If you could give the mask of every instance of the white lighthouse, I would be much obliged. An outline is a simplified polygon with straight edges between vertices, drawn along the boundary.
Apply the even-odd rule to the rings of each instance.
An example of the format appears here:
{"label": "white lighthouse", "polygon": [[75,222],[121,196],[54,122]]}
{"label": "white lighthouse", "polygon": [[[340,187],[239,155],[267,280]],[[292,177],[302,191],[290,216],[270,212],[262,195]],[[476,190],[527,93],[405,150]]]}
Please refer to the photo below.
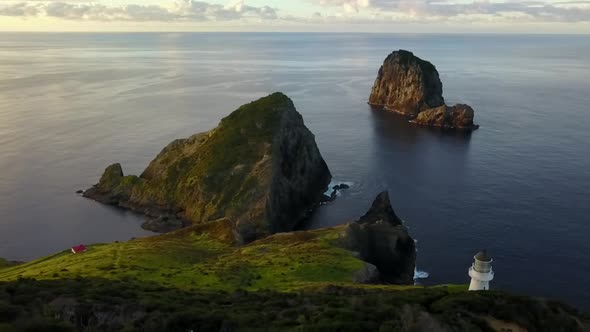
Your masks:
{"label": "white lighthouse", "polygon": [[491,264],[493,260],[488,254],[486,250],[478,252],[474,257],[474,261],[473,265],[469,269],[469,275],[471,278],[471,282],[469,287],[469,291],[489,290],[489,285],[490,281],[494,279],[494,273]]}

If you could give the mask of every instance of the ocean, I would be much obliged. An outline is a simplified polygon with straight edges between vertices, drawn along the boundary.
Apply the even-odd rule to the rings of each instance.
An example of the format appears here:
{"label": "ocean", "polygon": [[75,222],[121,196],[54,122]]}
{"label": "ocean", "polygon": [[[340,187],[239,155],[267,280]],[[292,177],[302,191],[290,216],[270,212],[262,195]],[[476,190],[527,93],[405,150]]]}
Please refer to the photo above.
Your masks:
{"label": "ocean", "polygon": [[[396,213],[404,219],[418,245],[418,269],[431,275],[421,284],[469,283],[467,272],[475,252],[486,247],[494,259],[495,278],[490,287],[562,300],[585,310],[590,309],[590,62],[590,36],[530,35],[478,35],[207,33],[75,34],[29,33],[1,33],[0,38],[0,257],[16,260],[30,260],[83,243],[108,242],[153,234],[139,228],[143,217],[80,198],[75,192],[95,184],[106,166],[120,161],[126,174],[139,174],[168,142],[216,127],[220,119],[243,104],[279,90],[290,96],[314,135],[336,181],[353,185],[335,201],[318,209],[306,227],[317,228],[349,222],[364,214],[379,191],[388,190]],[[406,49],[438,66],[447,102],[472,104],[480,129],[470,134],[442,132],[413,126],[398,116],[371,109],[366,103],[379,66],[390,51]]]}

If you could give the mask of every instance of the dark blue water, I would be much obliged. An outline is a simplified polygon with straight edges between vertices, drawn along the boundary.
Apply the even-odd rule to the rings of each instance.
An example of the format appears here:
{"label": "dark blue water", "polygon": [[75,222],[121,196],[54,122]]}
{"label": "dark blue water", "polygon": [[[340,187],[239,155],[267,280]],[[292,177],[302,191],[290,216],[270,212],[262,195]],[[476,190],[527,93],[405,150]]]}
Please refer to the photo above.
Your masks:
{"label": "dark blue water", "polygon": [[[81,243],[113,241],[150,234],[138,228],[142,218],[79,198],[72,192],[95,183],[106,165],[117,161],[130,173],[139,173],[169,140],[213,128],[221,118],[244,103],[278,90],[290,95],[313,133],[336,179],[354,184],[339,200],[318,210],[310,226],[315,228],[343,223],[364,214],[378,192],[389,189],[396,212],[404,219],[418,242],[418,266],[432,275],[425,283],[468,283],[467,269],[475,252],[486,247],[493,254],[496,277],[491,287],[561,299],[585,309],[590,308],[590,135],[590,36],[402,35],[344,34],[0,34],[0,257],[27,260]],[[440,71],[447,101],[472,104],[481,129],[470,135],[443,133],[413,126],[396,116],[372,110],[365,104],[378,68],[387,54],[403,47],[434,63]]]}

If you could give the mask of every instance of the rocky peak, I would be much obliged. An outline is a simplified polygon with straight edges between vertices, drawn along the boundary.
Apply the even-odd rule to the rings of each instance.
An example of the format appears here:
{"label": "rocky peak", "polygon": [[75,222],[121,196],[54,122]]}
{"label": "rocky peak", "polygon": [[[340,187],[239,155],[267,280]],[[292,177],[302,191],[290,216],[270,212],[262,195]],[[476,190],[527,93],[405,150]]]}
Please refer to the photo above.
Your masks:
{"label": "rocky peak", "polygon": [[396,112],[407,115],[416,115],[424,110],[440,106],[444,104],[443,89],[439,74],[434,65],[417,57],[412,53],[404,50],[400,50],[390,54],[385,60],[379,71],[370,96],[369,104],[382,107],[387,110]]}
{"label": "rocky peak", "polygon": [[124,175],[121,164],[117,163],[111,165],[107,167],[100,179],[98,186],[105,190],[110,190],[118,186],[120,182]]}
{"label": "rocky peak", "polygon": [[382,221],[395,226],[403,224],[402,222],[395,213],[392,207],[390,202],[389,193],[386,191],[381,193],[377,196],[368,212],[357,221],[357,223],[364,224],[373,224],[377,222]]}
{"label": "rocky peak", "polygon": [[140,177],[132,176],[123,176],[121,166],[116,164],[106,170],[100,183],[83,193],[87,197],[144,213],[153,220],[148,225],[151,230],[170,230],[171,225],[199,224],[223,218],[231,220],[244,241],[248,242],[272,233],[292,230],[319,202],[331,179],[331,175],[319,151],[312,133],[305,127],[302,116],[297,112],[292,101],[282,93],[276,93],[242,106],[221,121],[217,127],[209,132],[195,135],[187,139],[176,140],[170,144],[153,160]]}
{"label": "rocky peak", "polygon": [[368,212],[358,220],[349,224],[346,229],[344,241],[346,248],[359,253],[361,259],[376,266],[383,281],[398,284],[413,284],[416,254],[415,243],[408,233],[407,229],[396,215],[391,206],[388,192],[379,194]]}

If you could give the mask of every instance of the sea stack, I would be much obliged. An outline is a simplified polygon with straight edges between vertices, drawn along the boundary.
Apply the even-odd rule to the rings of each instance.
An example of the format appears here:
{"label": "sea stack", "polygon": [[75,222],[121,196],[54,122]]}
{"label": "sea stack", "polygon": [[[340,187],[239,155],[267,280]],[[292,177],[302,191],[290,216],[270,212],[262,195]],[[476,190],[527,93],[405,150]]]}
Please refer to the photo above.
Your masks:
{"label": "sea stack", "polygon": [[408,51],[400,50],[392,53],[387,57],[379,70],[378,75],[371,92],[369,104],[383,109],[387,111],[399,113],[408,116],[412,123],[430,127],[437,127],[445,129],[458,129],[471,130],[479,128],[473,123],[474,111],[470,106],[461,104],[453,106],[446,106],[443,94],[443,85],[436,67],[431,63],[421,59]]}
{"label": "sea stack", "polygon": [[222,120],[218,127],[208,132],[172,142],[153,160],[141,176],[124,176],[122,168],[119,164],[109,166],[97,185],[85,191],[84,196],[101,202],[126,208],[145,214],[150,219],[143,227],[154,231],[165,232],[193,224],[200,224],[224,218],[231,220],[235,227],[235,232],[243,242],[249,242],[273,233],[290,231],[318,205],[331,179],[331,174],[316,144],[314,136],[304,124],[302,116],[297,112],[292,101],[282,93],[276,93],[243,106]]}
{"label": "sea stack", "polygon": [[376,198],[368,212],[358,220],[347,225],[344,240],[346,248],[359,253],[361,259],[375,266],[378,270],[381,281],[396,284],[413,284],[416,256],[415,242],[410,236],[407,228],[395,213],[391,205],[388,192],[382,192]]}

